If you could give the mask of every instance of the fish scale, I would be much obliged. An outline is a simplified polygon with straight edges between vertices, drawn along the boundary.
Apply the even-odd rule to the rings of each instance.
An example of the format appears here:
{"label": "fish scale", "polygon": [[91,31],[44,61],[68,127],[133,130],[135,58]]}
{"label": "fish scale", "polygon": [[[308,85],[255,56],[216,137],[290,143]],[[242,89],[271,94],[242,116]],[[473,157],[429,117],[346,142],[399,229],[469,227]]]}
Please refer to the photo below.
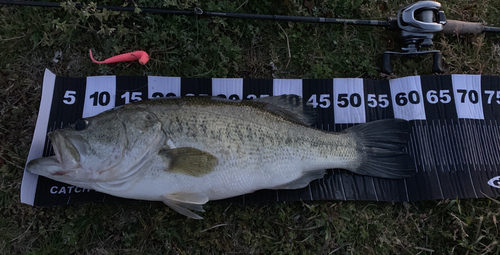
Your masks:
{"label": "fish scale", "polygon": [[[302,163],[308,164],[313,162],[304,162],[307,158],[318,159],[317,155],[330,156],[336,154],[330,149],[340,146],[343,140],[335,142],[331,142],[331,133],[325,136],[323,131],[303,127],[297,128],[295,123],[287,122],[279,122],[275,123],[275,127],[263,126],[259,123],[269,123],[276,120],[270,120],[269,116],[263,120],[259,119],[260,115],[252,115],[254,118],[252,122],[247,121],[243,118],[238,120],[234,117],[240,115],[236,113],[231,116],[220,114],[218,109],[205,109],[201,111],[187,108],[180,113],[186,115],[193,122],[179,124],[169,121],[174,116],[166,115],[157,115],[161,122],[171,123],[164,128],[171,130],[179,130],[179,136],[172,139],[182,141],[177,144],[181,147],[190,147],[197,143],[202,143],[208,145],[214,144],[216,149],[225,146],[223,145],[232,146],[245,147],[242,152],[254,154],[253,163],[248,157],[244,164],[264,162],[266,164],[277,164],[276,159],[279,155],[284,154],[290,156],[287,160],[295,157]],[[195,118],[191,118],[191,116],[198,116],[207,110],[212,111],[216,113],[217,118],[207,119],[203,117]],[[288,152],[280,153],[287,146],[301,148],[300,151],[306,151],[307,153],[297,151],[296,155],[292,155]],[[203,129],[199,123],[210,122],[215,128],[211,128],[211,133],[204,133]],[[168,107],[154,106],[149,109],[155,112],[172,112]],[[202,149],[213,153],[222,154],[217,151],[211,151],[210,145]],[[354,142],[344,142],[346,148],[352,147]],[[255,151],[255,148],[267,148],[259,152]],[[182,129],[187,126],[191,127],[191,129]],[[222,125],[225,129],[221,129]],[[308,157],[305,155],[312,155]]]}

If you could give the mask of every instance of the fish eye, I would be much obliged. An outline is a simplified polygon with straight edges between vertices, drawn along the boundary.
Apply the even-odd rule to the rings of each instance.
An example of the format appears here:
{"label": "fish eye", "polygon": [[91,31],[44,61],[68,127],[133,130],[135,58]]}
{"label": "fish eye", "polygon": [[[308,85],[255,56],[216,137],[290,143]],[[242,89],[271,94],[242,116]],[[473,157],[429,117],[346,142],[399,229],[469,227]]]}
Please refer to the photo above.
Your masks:
{"label": "fish eye", "polygon": [[81,131],[86,129],[88,124],[88,121],[84,119],[79,119],[81,120],[77,120],[75,124],[75,128],[77,131]]}

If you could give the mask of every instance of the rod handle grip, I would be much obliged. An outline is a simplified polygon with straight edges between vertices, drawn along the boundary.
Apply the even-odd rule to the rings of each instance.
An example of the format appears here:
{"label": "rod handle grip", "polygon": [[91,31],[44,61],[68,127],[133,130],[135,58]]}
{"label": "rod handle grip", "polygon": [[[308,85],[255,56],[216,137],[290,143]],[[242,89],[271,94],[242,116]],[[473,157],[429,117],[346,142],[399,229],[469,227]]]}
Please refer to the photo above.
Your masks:
{"label": "rod handle grip", "polygon": [[469,33],[475,34],[482,33],[485,27],[481,24],[483,23],[467,22],[455,20],[447,20],[446,24],[443,26],[443,30],[442,32],[446,34],[471,34]]}

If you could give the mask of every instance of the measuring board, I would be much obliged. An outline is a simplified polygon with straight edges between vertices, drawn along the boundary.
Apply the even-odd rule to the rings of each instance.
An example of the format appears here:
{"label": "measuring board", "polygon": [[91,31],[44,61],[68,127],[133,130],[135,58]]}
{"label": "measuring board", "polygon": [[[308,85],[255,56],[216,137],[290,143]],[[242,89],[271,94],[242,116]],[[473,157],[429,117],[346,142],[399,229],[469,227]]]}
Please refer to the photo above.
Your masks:
{"label": "measuring board", "polygon": [[[307,187],[297,190],[264,190],[230,199],[232,201],[356,200],[391,201],[395,202],[440,199],[500,197],[500,76],[460,75],[418,76],[399,78],[388,81],[352,78],[316,79],[252,79],[230,78],[190,78],[147,76],[103,76],[75,78],[57,76],[46,69],[44,77],[41,105],[28,161],[38,157],[54,155],[46,134],[50,131],[64,127],[78,120],[133,101],[159,97],[206,95],[222,96],[232,100],[249,99],[286,94],[294,94],[302,97],[318,110],[319,117],[315,127],[333,132],[361,123],[388,118],[402,118],[410,121],[411,133],[408,149],[413,158],[417,173],[414,177],[398,180],[384,179],[357,175],[341,169],[329,170],[323,179],[314,181]],[[33,205],[53,205],[97,201],[115,201],[120,199],[112,196],[58,182],[31,174],[25,171],[21,189],[21,202]]]}

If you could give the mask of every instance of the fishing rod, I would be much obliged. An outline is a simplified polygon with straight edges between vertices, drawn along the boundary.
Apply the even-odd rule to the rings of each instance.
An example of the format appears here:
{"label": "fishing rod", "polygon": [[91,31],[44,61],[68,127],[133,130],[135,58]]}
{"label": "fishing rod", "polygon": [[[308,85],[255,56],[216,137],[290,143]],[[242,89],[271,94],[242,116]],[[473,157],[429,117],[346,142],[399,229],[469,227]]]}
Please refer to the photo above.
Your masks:
{"label": "fishing rod", "polygon": [[[194,10],[178,10],[154,8],[146,8],[138,7],[142,13],[157,14],[188,15],[194,15],[213,16],[231,18],[250,19],[271,20],[316,23],[335,23],[342,24],[365,25],[389,27],[389,21],[373,20],[345,19],[310,17],[292,16],[276,15],[254,14],[238,13],[216,12],[204,11],[198,7],[194,8]],[[0,0],[0,4],[34,6],[45,7],[61,7],[61,3],[51,2],[21,1],[8,0]],[[130,12],[135,12],[137,7],[109,6],[97,5],[96,9],[102,10],[105,9],[113,11]],[[75,4],[76,8],[80,9],[85,6],[81,4]]]}
{"label": "fishing rod", "polygon": [[[159,14],[212,16],[232,18],[269,20],[299,22],[318,23],[326,23],[375,26],[385,27],[391,31],[399,31],[404,45],[399,52],[393,51],[384,51],[381,72],[388,74],[393,73],[391,62],[391,55],[406,55],[410,57],[414,57],[418,55],[432,53],[433,55],[433,66],[432,71],[435,73],[443,73],[442,58],[440,50],[426,50],[433,45],[432,40],[435,34],[441,32],[447,34],[464,34],[488,32],[500,33],[500,28],[485,26],[481,23],[459,21],[457,20],[447,20],[439,2],[431,1],[420,1],[402,8],[398,12],[397,17],[391,17],[386,20],[374,20],[346,19],[315,17],[308,17],[258,14],[234,13],[204,11],[198,7],[193,10],[178,10],[155,8],[129,7],[121,6],[107,6],[97,5],[95,9],[128,12],[134,12],[139,8],[142,13]],[[51,2],[19,1],[5,0],[0,0],[0,4],[32,6],[49,7],[61,7],[61,3]],[[84,8],[83,4],[75,4],[75,8]]]}

